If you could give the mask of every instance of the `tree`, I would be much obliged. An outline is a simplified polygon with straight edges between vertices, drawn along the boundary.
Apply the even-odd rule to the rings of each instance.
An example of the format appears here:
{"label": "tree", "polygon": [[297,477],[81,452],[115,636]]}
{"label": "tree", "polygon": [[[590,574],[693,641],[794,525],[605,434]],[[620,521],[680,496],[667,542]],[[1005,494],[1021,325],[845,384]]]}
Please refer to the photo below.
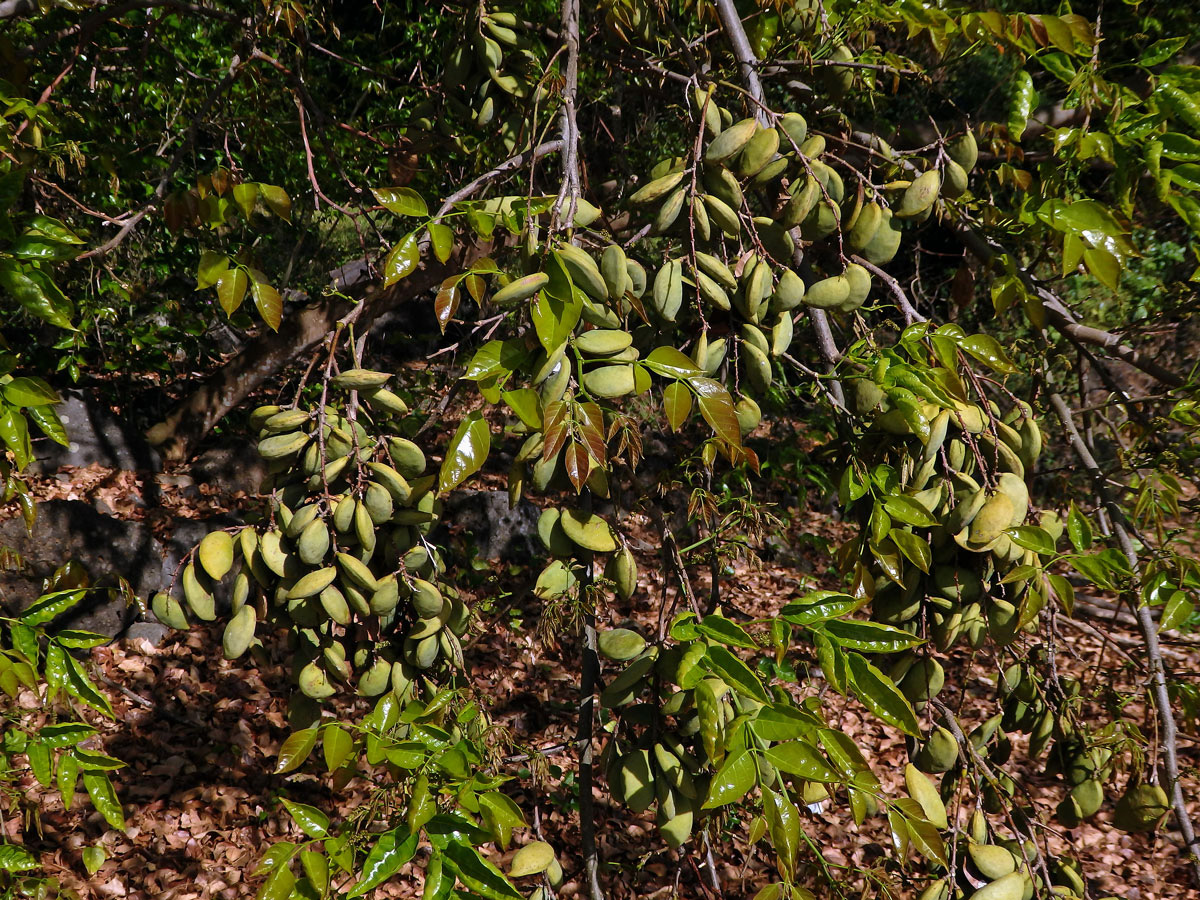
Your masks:
{"label": "tree", "polygon": [[[263,896],[365,895],[423,850],[425,897],[548,895],[577,871],[593,900],[619,891],[620,874],[601,872],[594,785],[636,817],[652,810],[664,849],[705,857],[706,891],[723,892],[712,859],[764,840],[775,871],[762,900],[836,888],[999,899],[1085,893],[1087,874],[1050,845],[1048,827],[1073,828],[1111,803],[1113,828],[1145,834],[1171,815],[1198,878],[1200,862],[1176,736],[1198,697],[1165,667],[1158,632],[1191,624],[1200,569],[1172,540],[1189,525],[1196,417],[1194,372],[1152,332],[1185,322],[1200,218],[1200,71],[1188,62],[1195,26],[1128,8],[1104,14],[851,2],[529,4],[362,17],[359,9],[153,0],[77,11],[13,6],[3,143],[7,213],[0,277],[20,345],[53,350],[6,355],[0,434],[9,450],[6,499],[21,499],[31,424],[61,441],[53,373],[168,370],[166,347],[226,318],[245,339],[202,383],[142,411],[152,441],[181,459],[265,383],[282,399],[253,408],[247,426],[275,477],[262,522],[208,535],[153,613],[175,628],[220,620],[225,655],[259,654],[286,628],[297,690],[278,772],[306,766],[319,743],[334,785],[370,765],[395,802],[338,823],[314,806],[285,801],[306,843],[283,842],[262,862]],[[505,453],[510,498],[535,497],[547,559],[532,576],[545,639],[576,648],[578,848],[527,841],[504,874],[488,856],[528,823],[506,787],[535,748],[507,747],[461,672],[473,663],[463,641],[480,619],[460,581],[469,564],[429,542],[442,500]],[[853,535],[832,555],[837,577],[752,620],[732,608],[724,562],[759,545],[772,524],[754,494],[783,464],[775,423],[828,420],[827,471]],[[1112,594],[1133,613],[1142,639],[1138,692],[1156,712],[1151,742],[1115,698],[1092,697],[1060,669],[1061,631],[1082,587]],[[834,875],[806,830],[804,807],[826,800],[858,823],[881,811],[892,836],[893,862]],[[866,748],[828,721],[814,695],[828,690],[852,699],[910,743],[904,795],[885,791]],[[419,369],[381,370],[376,319],[417,302],[432,310],[438,348]],[[653,519],[673,591],[653,601],[658,633],[612,626],[647,588],[627,538],[633,511]],[[1046,809],[1007,772],[1015,738],[1062,783],[1060,804]],[[645,439],[665,427],[673,437],[663,466],[687,513],[674,516],[640,475]],[[949,699],[947,683],[990,682],[992,714],[975,720]],[[326,291],[327,271],[361,257],[371,285]],[[6,620],[8,667],[37,665],[17,620]],[[429,440],[423,420],[462,407],[445,445]],[[353,695],[374,698],[369,714],[354,715]],[[231,609],[216,603],[219,582],[231,584]],[[168,301],[186,274],[197,286]]]}

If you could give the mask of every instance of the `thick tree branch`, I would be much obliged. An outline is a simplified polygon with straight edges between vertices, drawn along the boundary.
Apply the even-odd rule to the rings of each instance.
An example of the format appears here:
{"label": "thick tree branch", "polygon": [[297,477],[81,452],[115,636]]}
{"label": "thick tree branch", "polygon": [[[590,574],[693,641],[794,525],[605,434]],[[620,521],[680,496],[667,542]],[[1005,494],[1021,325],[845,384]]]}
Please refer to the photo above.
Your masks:
{"label": "thick tree branch", "polygon": [[[1180,831],[1191,858],[1195,881],[1200,886],[1200,847],[1182,790],[1178,757],[1178,730],[1172,708],[1162,650],[1159,643],[1158,627],[1148,606],[1130,598],[1143,637],[1149,666],[1151,689],[1159,719],[1167,780],[1166,791],[1170,799]],[[1141,564],[1131,539],[1127,519],[1121,506],[1116,502],[1108,488],[1108,481],[1077,429],[1072,412],[1058,392],[1049,394],[1050,403],[1062,424],[1073,450],[1092,479],[1094,486],[1110,516],[1114,536],[1138,582],[1141,578]]]}
{"label": "thick tree branch", "polygon": [[302,309],[285,318],[277,332],[264,332],[247,343],[236,356],[214,372],[195,390],[178,403],[163,421],[147,431],[147,438],[169,460],[189,459],[197,445],[220,420],[266,382],[299,356],[314,350],[344,317],[355,313],[360,333],[364,333],[384,313],[433,289],[448,277],[462,271],[490,249],[490,245],[459,247],[444,265],[427,253],[422,254],[422,265],[406,279],[389,288],[366,296],[357,306],[335,299]]}
{"label": "thick tree branch", "polygon": [[[1034,293],[1042,300],[1049,322],[1064,335],[1089,345],[1100,347],[1116,358],[1150,375],[1162,383],[1174,387],[1179,387],[1186,383],[1186,378],[1160,365],[1138,350],[1123,342],[1122,338],[1112,333],[1080,324],[1059,297],[1036,281],[1026,269],[1017,266],[1016,271],[1026,289]],[[959,222],[956,228],[959,238],[971,253],[986,264],[990,264],[996,257],[1004,253],[1003,249],[977,232],[966,222]]]}
{"label": "thick tree branch", "polygon": [[733,0],[716,0],[716,7],[723,27],[741,71],[742,78],[749,94],[756,107],[756,119],[765,127],[770,125],[763,88],[757,71],[758,61],[749,42],[747,35]]}

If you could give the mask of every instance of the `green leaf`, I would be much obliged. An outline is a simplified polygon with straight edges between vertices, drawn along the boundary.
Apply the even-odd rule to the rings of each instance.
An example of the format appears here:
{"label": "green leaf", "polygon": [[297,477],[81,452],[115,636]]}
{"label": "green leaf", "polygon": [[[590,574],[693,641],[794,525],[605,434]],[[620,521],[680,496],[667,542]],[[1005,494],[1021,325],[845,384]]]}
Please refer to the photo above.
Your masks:
{"label": "green leaf", "polygon": [[871,712],[883,721],[914,737],[920,737],[920,728],[914,712],[908,701],[889,678],[863,657],[856,653],[849,653],[847,657],[856,695]]}
{"label": "green leaf", "polygon": [[394,187],[392,188],[373,188],[372,192],[379,203],[395,215],[413,217],[424,217],[430,214],[425,200],[416,190],[406,187]]}
{"label": "green leaf", "polygon": [[7,291],[27,312],[55,326],[68,330],[75,330],[72,320],[74,313],[73,305],[47,276],[31,268],[9,260],[0,259],[0,287]]}
{"label": "green leaf", "polygon": [[780,613],[781,617],[794,624],[804,626],[821,622],[847,615],[864,605],[865,601],[856,599],[848,595],[836,592],[822,590],[810,593],[803,598],[803,602],[784,605]]}
{"label": "green leaf", "polygon": [[340,768],[346,761],[353,750],[354,741],[350,734],[337,724],[331,723],[322,728],[323,754],[328,771],[332,772]]}
{"label": "green leaf", "polygon": [[217,276],[216,284],[219,303],[227,315],[231,316],[243,303],[249,284],[249,280],[243,267],[238,266],[224,271]]}
{"label": "green leaf", "polygon": [[82,860],[89,875],[93,875],[98,871],[108,858],[106,850],[101,845],[94,845],[84,849],[82,855]]}
{"label": "green leaf", "polygon": [[415,852],[417,844],[417,836],[409,834],[406,827],[400,826],[381,835],[369,853],[361,871],[361,879],[347,896],[348,900],[365,894],[394,875],[399,869],[411,859]]}
{"label": "green leaf", "polygon": [[830,767],[818,749],[809,742],[802,740],[793,740],[770,747],[764,754],[766,760],[783,772],[796,775],[807,780],[830,783],[840,780],[839,774]]}
{"label": "green leaf", "polygon": [[1171,594],[1163,608],[1159,624],[1160,630],[1168,630],[1175,629],[1189,620],[1195,612],[1195,605],[1183,591],[1176,591]]}
{"label": "green leaf", "polygon": [[444,849],[444,865],[448,864],[469,889],[490,900],[523,900],[523,897],[496,866],[482,856],[475,848],[463,843],[459,840],[451,840]]}
{"label": "green leaf", "polygon": [[25,414],[41,430],[44,435],[62,446],[69,447],[70,441],[62,421],[54,407],[48,406],[33,406],[26,409]]}
{"label": "green leaf", "polygon": [[707,656],[710,664],[723,679],[742,694],[752,697],[762,703],[770,702],[770,698],[757,677],[745,663],[721,645],[708,647]]}
{"label": "green leaf", "polygon": [[1010,136],[1014,141],[1020,141],[1026,127],[1032,108],[1034,89],[1031,75],[1026,70],[1019,70],[1012,78],[1010,89],[1008,117],[1007,123]]}
{"label": "green leaf", "polygon": [[32,446],[30,442],[27,422],[24,415],[14,409],[3,407],[0,411],[0,438],[13,454],[18,471],[24,469],[32,459]]}
{"label": "green leaf", "polygon": [[755,785],[757,778],[757,767],[750,751],[743,749],[727,757],[713,777],[708,795],[703,804],[702,809],[713,809],[743,799]]}
{"label": "green leaf", "polygon": [[994,370],[1003,374],[1014,374],[1019,371],[1018,367],[1012,362],[994,337],[980,334],[967,337],[958,342],[962,349]]}
{"label": "green leaf", "polygon": [[121,760],[98,751],[90,750],[77,746],[72,750],[72,755],[79,764],[81,771],[86,772],[90,771],[97,772],[116,771],[125,767],[125,763]]}
{"label": "green leaf", "polygon": [[257,900],[288,900],[292,897],[295,884],[295,877],[288,865],[275,867],[257,895]]}
{"label": "green leaf", "polygon": [[507,340],[493,340],[486,343],[477,351],[468,364],[463,379],[468,380],[481,381],[496,376],[508,375],[524,366],[530,355],[521,342],[514,339]]}
{"label": "green leaf", "polygon": [[275,288],[263,281],[255,280],[251,284],[251,290],[255,306],[264,323],[277,332],[281,323],[283,305],[281,296]]}
{"label": "green leaf", "polygon": [[60,755],[58,769],[56,776],[56,782],[64,808],[70,810],[73,805],[74,795],[80,769],[78,761],[72,753],[65,753]]}
{"label": "green leaf", "polygon": [[279,751],[275,774],[281,774],[295,770],[304,763],[315,746],[319,728],[315,725],[292,733],[284,742]]}
{"label": "green leaf", "polygon": [[773,846],[777,855],[780,873],[789,878],[794,874],[796,858],[800,840],[800,816],[799,811],[786,794],[779,794],[765,787],[762,793],[764,815],[767,820]]}
{"label": "green leaf", "polygon": [[1072,500],[1067,519],[1067,528],[1068,536],[1074,548],[1081,553],[1090,549],[1093,543],[1093,532],[1089,521]]}
{"label": "green leaf", "polygon": [[234,202],[246,220],[250,220],[256,204],[259,192],[256,183],[241,183],[233,187],[232,194]]}
{"label": "green leaf", "polygon": [[479,795],[478,800],[480,811],[497,844],[504,850],[510,842],[512,830],[526,826],[525,820],[519,808],[510,797],[498,791],[489,791]]}
{"label": "green leaf", "polygon": [[1169,59],[1181,50],[1188,43],[1188,38],[1183,36],[1155,41],[1144,51],[1138,61],[1140,65],[1149,67],[1157,65]]}
{"label": "green leaf", "polygon": [[435,222],[427,225],[432,248],[435,256],[440,263],[447,263],[453,251],[453,230],[447,225]]}
{"label": "green leaf", "polygon": [[253,873],[251,877],[260,877],[288,864],[295,856],[299,848],[297,844],[289,841],[281,841],[272,845],[263,855]]}
{"label": "green leaf", "polygon": [[328,836],[329,818],[317,808],[281,798],[282,803],[298,826],[309,838],[322,839]]}
{"label": "green leaf", "polygon": [[849,620],[835,619],[824,624],[823,631],[840,646],[850,649],[875,654],[893,653],[902,651],[923,643],[922,639],[906,631],[886,624],[857,620]]}
{"label": "green leaf", "polygon": [[95,686],[88,677],[78,662],[68,654],[64,653],[62,657],[67,673],[66,690],[70,695],[83,702],[110,718],[114,717],[112,707],[108,700]]}
{"label": "green leaf", "polygon": [[722,644],[750,649],[757,649],[758,645],[740,626],[725,617],[718,614],[710,614],[700,622],[696,624],[696,631]]}
{"label": "green leaf", "polygon": [[56,749],[75,745],[97,733],[96,729],[84,722],[67,722],[44,726],[38,731],[38,739],[45,743],[48,747]]}
{"label": "green leaf", "polygon": [[719,438],[736,447],[741,447],[741,435],[733,401],[728,391],[721,383],[707,377],[692,377],[686,381],[697,397],[701,414]]}
{"label": "green leaf", "polygon": [[657,374],[674,379],[685,379],[698,376],[703,374],[691,358],[672,346],[660,346],[651,351],[644,361],[645,366]]}
{"label": "green leaf", "polygon": [[100,772],[84,772],[82,778],[84,785],[95,808],[104,818],[113,829],[124,831],[125,823],[123,812],[111,782],[107,774]]}
{"label": "green leaf", "polygon": [[455,488],[480,469],[486,460],[490,451],[491,434],[487,421],[477,412],[472,412],[460,425],[451,441],[442,464],[439,476],[439,491],[444,493]]}
{"label": "green leaf", "polygon": [[39,784],[48,788],[52,783],[52,761],[49,747],[44,742],[32,740],[26,744],[25,751],[32,771]]}
{"label": "green leaf", "polygon": [[259,183],[258,187],[262,197],[270,210],[277,216],[291,223],[291,200],[288,194],[281,187],[274,185]]}
{"label": "green leaf", "polygon": [[41,596],[20,615],[20,620],[26,624],[35,626],[49,622],[62,613],[76,606],[87,593],[83,590],[55,591]]}
{"label": "green leaf", "polygon": [[890,517],[905,524],[922,528],[931,528],[937,524],[937,520],[932,514],[920,501],[904,495],[894,494],[883,498],[883,507]]}
{"label": "green leaf", "polygon": [[411,274],[417,268],[419,260],[418,236],[416,232],[411,232],[403,237],[392,249],[386,258],[384,265],[384,286],[389,287]]}
{"label": "green leaf", "polygon": [[758,737],[768,742],[787,741],[810,735],[816,726],[811,716],[789,705],[777,703],[762,706],[749,724],[750,730]]}
{"label": "green leaf", "polygon": [[501,396],[506,405],[516,414],[523,424],[534,430],[541,430],[543,423],[543,414],[540,393],[528,387],[516,390],[502,392]]}
{"label": "green leaf", "polygon": [[0,843],[0,871],[8,873],[17,873],[38,870],[40,866],[37,858],[23,847],[8,843]]}
{"label": "green leaf", "polygon": [[692,394],[683,382],[675,381],[663,388],[663,404],[668,423],[672,431],[678,431],[686,421],[690,414],[693,406]]}
{"label": "green leaf", "polygon": [[1026,525],[1009,528],[1005,532],[1012,541],[1024,549],[1032,551],[1042,556],[1053,556],[1055,552],[1054,541],[1050,534],[1040,527]]}
{"label": "green leaf", "polygon": [[895,528],[889,530],[889,537],[905,557],[920,569],[924,573],[928,574],[932,563],[932,553],[928,541],[921,537],[910,532]]}

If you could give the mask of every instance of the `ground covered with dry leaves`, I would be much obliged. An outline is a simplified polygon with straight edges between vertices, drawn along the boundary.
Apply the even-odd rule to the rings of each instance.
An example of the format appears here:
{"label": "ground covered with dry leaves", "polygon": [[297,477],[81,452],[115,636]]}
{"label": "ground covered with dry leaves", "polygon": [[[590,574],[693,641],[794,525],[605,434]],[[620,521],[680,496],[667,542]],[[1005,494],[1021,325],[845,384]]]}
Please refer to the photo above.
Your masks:
{"label": "ground covered with dry leaves", "polygon": [[[176,900],[251,898],[261,882],[252,876],[257,861],[276,840],[300,838],[279,801],[283,797],[319,806],[337,816],[369,800],[376,784],[368,771],[334,794],[326,780],[309,773],[273,774],[275,753],[286,736],[286,685],[277,671],[261,671],[248,660],[224,661],[217,627],[196,627],[155,647],[137,639],[117,641],[94,652],[94,671],[111,695],[118,722],[105,726],[98,745],[128,764],[115,778],[129,826],[124,834],[110,831],[82,798],[67,812],[56,794],[26,785],[43,810],[40,823],[25,823],[10,814],[3,822],[11,838],[23,833],[48,870],[82,897]],[[470,656],[475,685],[494,718],[525,748],[551,748],[535,777],[513,782],[511,792],[542,836],[559,848],[568,873],[561,897],[585,896],[573,867],[579,839],[564,778],[574,765],[566,750],[575,730],[577,660],[574,641],[546,642],[539,638],[538,614],[525,579],[498,565],[475,587],[476,600],[508,596],[476,630]],[[1091,824],[1050,833],[1051,850],[1069,849],[1081,859],[1095,897],[1111,895],[1139,900],[1200,896],[1186,887],[1187,867],[1176,832],[1130,837],[1105,827],[1113,798]],[[611,898],[711,897],[699,876],[700,856],[662,850],[651,819],[634,817],[612,806],[598,792],[599,834]],[[752,616],[768,616],[795,594],[816,585],[829,562],[819,546],[842,536],[830,511],[809,506],[777,510],[788,524],[788,536],[758,563],[738,562],[725,596],[731,607]],[[210,515],[246,502],[205,484],[182,500],[162,476],[163,512],[149,511],[131,500],[145,484],[135,475],[93,469],[42,482],[40,496],[103,500],[121,516]],[[807,817],[807,837],[831,867],[894,866],[884,819],[876,817],[855,828],[845,805],[836,803]],[[1098,678],[1126,680],[1131,689],[1141,675],[1135,640],[1103,641],[1094,627],[1059,620],[1059,665],[1089,686]],[[897,786],[908,754],[902,737],[881,726],[853,703],[827,692],[824,707],[828,718],[867,748],[884,783]],[[634,518],[628,524],[644,537],[638,563],[647,579],[632,607],[603,612],[612,625],[632,619],[656,631],[660,603],[675,601],[675,585],[663,583],[663,560],[652,544],[652,527]],[[730,838],[717,860],[726,897],[751,897],[772,875],[768,854]],[[969,677],[970,658],[959,651],[947,701],[971,721],[985,718],[995,689],[985,664]],[[1052,808],[1061,790],[1035,768],[1016,766],[1022,787]],[[420,894],[420,857],[380,893],[399,897]],[[1186,734],[1181,746],[1191,796],[1199,795],[1194,774],[1200,762],[1200,738]],[[110,858],[92,878],[81,867],[79,849],[102,838]],[[1186,644],[1172,648],[1172,664],[1178,673],[1200,672],[1200,652]],[[1145,709],[1132,702],[1125,714],[1151,735],[1155,728]],[[961,796],[960,821],[968,815],[975,797]],[[913,885],[920,884],[920,865],[912,858]],[[700,591],[707,573],[696,571]]]}

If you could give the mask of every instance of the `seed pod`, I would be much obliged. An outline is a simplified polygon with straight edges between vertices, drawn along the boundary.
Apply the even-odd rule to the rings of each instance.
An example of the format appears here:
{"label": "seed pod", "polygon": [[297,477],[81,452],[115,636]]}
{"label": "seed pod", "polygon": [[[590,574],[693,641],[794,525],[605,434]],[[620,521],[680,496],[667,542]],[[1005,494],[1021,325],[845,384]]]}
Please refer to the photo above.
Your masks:
{"label": "seed pod", "polygon": [[731,310],[731,301],[724,289],[713,279],[701,271],[695,270],[694,274],[697,290],[702,300],[712,306],[725,310]]}
{"label": "seed pod", "polygon": [[660,199],[678,186],[683,179],[684,172],[680,171],[666,174],[649,182],[629,197],[631,203],[638,204],[650,203]]}
{"label": "seed pod", "polygon": [[182,605],[168,593],[158,592],[153,597],[151,603],[152,610],[159,621],[168,626],[177,630],[186,630],[191,626]]}
{"label": "seed pod", "polygon": [[942,196],[951,199],[955,199],[965,194],[969,186],[967,172],[956,162],[951,160],[946,162],[943,173]]}
{"label": "seed pod", "polygon": [[784,269],[777,282],[770,306],[772,311],[781,312],[792,310],[802,302],[806,291],[805,285],[801,278],[791,269]]}
{"label": "seed pod", "polygon": [[637,570],[636,561],[630,548],[624,546],[610,558],[606,566],[605,574],[614,584],[616,594],[623,600],[627,600],[631,598],[637,586]]}
{"label": "seed pod", "polygon": [[900,218],[911,218],[919,215],[932,207],[937,198],[941,184],[941,177],[937,170],[931,169],[916,178],[906,190],[897,209],[893,213]]}
{"label": "seed pod", "polygon": [[364,503],[358,501],[354,512],[353,531],[359,543],[366,555],[362,557],[365,562],[373,552],[377,542],[375,524]]}
{"label": "seed pod", "polygon": [[706,163],[722,163],[730,159],[743,149],[759,128],[754,118],[746,118],[724,130],[711,141],[706,149],[704,158]]}
{"label": "seed pod", "polygon": [[607,286],[609,299],[618,300],[624,297],[630,280],[628,273],[628,261],[623,249],[615,243],[609,245],[603,252],[600,265],[602,276]]}
{"label": "seed pod", "polygon": [[322,590],[319,596],[321,606],[333,621],[338,624],[344,626],[349,624],[351,620],[351,611],[345,596],[333,583]]}
{"label": "seed pod", "polygon": [[358,693],[363,696],[372,697],[382,695],[390,686],[392,675],[393,665],[383,658],[377,658],[369,669],[363,673],[359,680],[358,687]]}
{"label": "seed pod", "polygon": [[224,531],[210,532],[203,538],[197,550],[197,557],[204,570],[209,576],[218,581],[224,577],[232,567],[234,556],[234,543],[230,534]]}
{"label": "seed pod", "polygon": [[359,368],[353,368],[332,377],[329,382],[329,386],[340,389],[358,391],[381,387],[393,376],[389,373]]}
{"label": "seed pod", "polygon": [[204,621],[212,621],[216,618],[214,598],[208,585],[206,576],[196,570],[192,563],[184,568],[182,583],[185,598],[192,613],[198,618]]}
{"label": "seed pod", "polygon": [[728,342],[726,338],[719,338],[710,342],[706,356],[706,362],[703,368],[707,375],[714,375],[724,360],[727,353]]}
{"label": "seed pod", "polygon": [[848,293],[846,298],[837,308],[843,312],[851,312],[862,306],[870,292],[872,281],[870,273],[863,267],[855,263],[850,263],[842,274],[848,285]]}
{"label": "seed pod", "polygon": [[877,203],[868,203],[862,207],[856,220],[850,229],[847,240],[850,249],[856,252],[862,251],[871,241],[878,230],[883,217],[883,210]]}
{"label": "seed pod", "polygon": [[590,331],[578,336],[574,341],[576,348],[584,355],[590,357],[611,357],[629,348],[633,342],[633,336],[628,332],[620,330],[599,329]]}
{"label": "seed pod", "polygon": [[803,297],[803,303],[807,306],[824,309],[836,308],[846,302],[850,295],[850,283],[842,274],[823,279],[809,286]]}
{"label": "seed pod", "polygon": [[281,434],[296,431],[312,418],[307,410],[293,408],[279,411],[265,420],[261,427],[273,434]]}
{"label": "seed pod", "polygon": [[1021,900],[1025,892],[1025,875],[1021,872],[1013,872],[987,884],[972,894],[970,900]]}
{"label": "seed pod", "polygon": [[607,365],[592,370],[583,375],[582,386],[589,393],[599,398],[613,399],[633,393],[635,389],[635,379],[633,366],[627,365]]}
{"label": "seed pod", "polygon": [[687,197],[687,191],[686,187],[680,187],[670,194],[660,207],[654,221],[654,233],[662,234],[668,231],[678,218]]}
{"label": "seed pod", "polygon": [[772,381],[772,373],[771,364],[767,354],[751,343],[744,343],[742,347],[743,351],[743,360],[746,376],[752,386],[758,393],[763,394],[769,389]]}
{"label": "seed pod", "polygon": [[874,235],[861,251],[861,255],[873,264],[882,266],[891,261],[895,256],[898,250],[901,238],[901,233],[898,223],[894,223],[894,214],[889,208],[883,212]]}
{"label": "seed pod", "polygon": [[252,606],[246,605],[241,608],[229,621],[224,630],[222,640],[223,652],[226,659],[235,659],[239,657],[248,649],[254,638],[256,622],[255,610]]}
{"label": "seed pod", "polygon": [[326,699],[336,693],[336,688],[330,681],[325,671],[315,662],[310,662],[301,669],[298,678],[298,684],[302,692],[306,696],[316,700]]}
{"label": "seed pod", "polygon": [[753,432],[761,422],[761,410],[758,404],[751,397],[743,396],[736,402],[734,410],[738,421],[740,434],[744,438]]}
{"label": "seed pod", "polygon": [[774,129],[761,129],[755,132],[742,150],[738,158],[737,173],[744,178],[749,178],[759,173],[775,156],[778,150],[780,142],[779,132]]}
{"label": "seed pod", "polygon": [[966,173],[972,172],[978,157],[978,148],[976,139],[972,131],[968,129],[962,136],[951,142],[947,148],[947,152],[953,162],[959,166]]}
{"label": "seed pod", "polygon": [[393,500],[390,491],[381,484],[373,481],[368,483],[363,495],[362,503],[372,523],[376,525],[384,523],[392,517],[394,511]]}
{"label": "seed pod", "polygon": [[711,219],[726,236],[735,240],[741,233],[741,223],[735,211],[723,201],[710,194],[705,194],[702,198]]}
{"label": "seed pod", "polygon": [[807,135],[807,122],[802,114],[795,112],[791,112],[781,115],[778,126],[785,143],[789,146],[793,145],[797,148],[805,142]]}
{"label": "seed pod", "polygon": [[790,313],[785,311],[780,313],[775,323],[772,327],[770,353],[774,356],[780,356],[786,353],[792,342],[793,338],[794,324]]}
{"label": "seed pod", "polygon": [[761,330],[752,324],[744,323],[740,329],[740,335],[743,342],[752,344],[764,354],[769,354],[770,350],[770,345],[766,337]]}
{"label": "seed pod", "polygon": [[344,552],[338,552],[335,557],[338,565],[350,580],[368,593],[373,593],[380,587],[379,583],[366,565],[358,559]]}
{"label": "seed pod", "polygon": [[602,301],[608,298],[608,289],[599,268],[590,255],[581,249],[570,244],[562,243],[557,248],[554,253],[570,274],[572,281],[594,300]]}
{"label": "seed pod", "polygon": [[389,454],[396,470],[406,479],[411,480],[420,476],[425,471],[426,463],[424,454],[420,447],[412,441],[398,437],[390,437],[387,442]]}
{"label": "seed pod", "polygon": [[561,515],[559,521],[567,537],[577,545],[582,548],[602,553],[612,552],[617,549],[617,542],[608,523],[596,514],[588,514],[574,510],[566,510]]}
{"label": "seed pod", "polygon": [[667,261],[660,270],[655,279],[652,295],[654,308],[665,321],[673,322],[682,304],[682,262],[676,259]]}
{"label": "seed pod", "polygon": [[689,211],[694,227],[695,233],[701,242],[706,243],[711,240],[713,235],[711,222],[706,209],[699,197],[693,195],[689,207]]}
{"label": "seed pod", "polygon": [[258,447],[259,454],[263,459],[271,461],[294,456],[306,446],[310,438],[307,434],[299,431],[285,434],[274,435],[259,442]]}
{"label": "seed pod", "polygon": [[549,282],[549,276],[543,272],[537,272],[513,280],[493,294],[492,300],[497,304],[516,303],[527,299],[533,296]]}
{"label": "seed pod", "polygon": [[727,169],[721,166],[705,168],[702,179],[707,192],[721,201],[731,209],[736,211],[742,208],[744,197],[740,184],[735,176]]}
{"label": "seed pod", "polygon": [[793,228],[802,223],[811,213],[821,196],[821,184],[809,174],[803,181],[798,181],[792,185],[790,197],[784,205],[778,218],[780,225],[786,228]]}
{"label": "seed pod", "polygon": [[714,280],[726,290],[731,291],[736,290],[739,284],[733,273],[725,263],[716,257],[698,250],[695,255],[696,264],[699,270]]}
{"label": "seed pod", "polygon": [[[368,602],[368,613],[380,616],[386,616],[397,608],[399,601],[399,584],[395,576],[389,576],[378,581],[378,588],[370,593],[370,598]],[[347,593],[348,598],[353,596],[348,588]]]}

